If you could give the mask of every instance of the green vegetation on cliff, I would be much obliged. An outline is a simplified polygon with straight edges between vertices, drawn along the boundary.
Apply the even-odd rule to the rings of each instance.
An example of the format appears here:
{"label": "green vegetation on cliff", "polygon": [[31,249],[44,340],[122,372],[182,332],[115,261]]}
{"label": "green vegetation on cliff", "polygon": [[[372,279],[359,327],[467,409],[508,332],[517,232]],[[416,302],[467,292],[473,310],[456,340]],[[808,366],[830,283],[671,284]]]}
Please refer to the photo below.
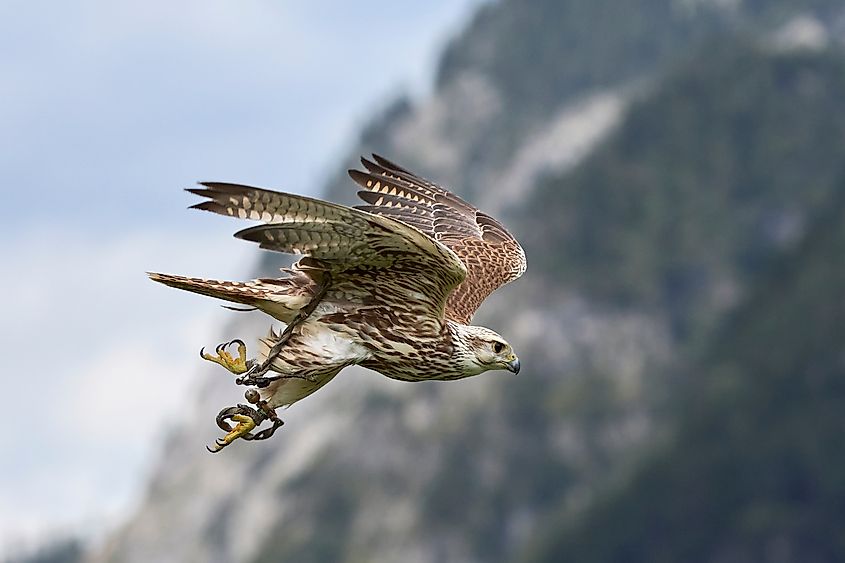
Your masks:
{"label": "green vegetation on cliff", "polygon": [[595,299],[622,306],[655,307],[669,311],[678,329],[706,327],[736,301],[776,255],[793,245],[840,189],[845,160],[845,62],[840,55],[800,54],[768,55],[738,43],[712,46],[676,70],[656,92],[631,108],[630,115],[618,132],[571,175],[546,180],[524,211],[531,255],[547,257],[531,263],[548,277],[578,288]]}
{"label": "green vegetation on cliff", "polygon": [[585,513],[552,520],[526,560],[595,562],[614,561],[646,562],[749,561],[840,561],[845,559],[845,389],[845,189],[842,185],[803,242],[787,256],[779,259],[758,282],[747,302],[721,325],[705,355],[686,373],[686,389],[675,409],[678,428],[670,443],[648,458],[621,490],[608,492]]}
{"label": "green vegetation on cliff", "polygon": [[[845,236],[845,62],[839,53],[770,55],[736,44],[714,47],[677,71],[654,94],[635,106],[617,134],[572,175],[546,180],[525,217],[537,219],[531,250],[554,258],[532,264],[599,300],[623,307],[648,307],[671,314],[682,346],[693,335],[697,344],[687,348],[686,367],[676,374],[667,422],[674,430],[669,441],[648,454],[633,474],[603,491],[583,513],[564,509],[546,522],[525,557],[530,561],[629,562],[720,561],[842,561],[845,555]],[[720,288],[726,285],[735,293],[727,303],[719,303]]]}

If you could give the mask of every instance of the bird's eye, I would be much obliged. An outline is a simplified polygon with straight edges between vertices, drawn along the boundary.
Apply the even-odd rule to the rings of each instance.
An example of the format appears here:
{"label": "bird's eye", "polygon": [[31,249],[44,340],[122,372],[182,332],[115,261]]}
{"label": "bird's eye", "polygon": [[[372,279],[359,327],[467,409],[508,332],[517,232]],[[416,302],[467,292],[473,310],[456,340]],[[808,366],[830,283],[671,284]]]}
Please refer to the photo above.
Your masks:
{"label": "bird's eye", "polygon": [[506,346],[502,343],[497,341],[493,343],[493,351],[497,354],[499,354],[503,352]]}

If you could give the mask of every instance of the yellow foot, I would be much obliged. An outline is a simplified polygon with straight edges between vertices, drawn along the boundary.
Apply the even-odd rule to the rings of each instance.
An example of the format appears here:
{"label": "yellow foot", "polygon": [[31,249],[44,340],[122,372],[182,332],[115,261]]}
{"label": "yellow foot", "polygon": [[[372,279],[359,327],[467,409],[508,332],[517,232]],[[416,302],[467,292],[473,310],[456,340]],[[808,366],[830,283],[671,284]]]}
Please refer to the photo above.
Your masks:
{"label": "yellow foot", "polygon": [[[210,452],[214,453],[218,452],[239,438],[248,441],[269,439],[284,423],[276,414],[274,409],[261,399],[258,390],[250,389],[244,394],[249,402],[256,405],[258,409],[253,408],[245,404],[238,404],[234,406],[225,408],[219,412],[216,418],[217,425],[227,433],[223,438],[217,439],[212,447],[206,447]],[[271,420],[271,426],[254,434],[250,432],[267,420]],[[230,422],[237,422],[236,427],[232,427]]]}
{"label": "yellow foot", "polygon": [[251,416],[240,414],[231,415],[231,419],[239,424],[222,438],[216,438],[214,446],[207,446],[208,450],[213,453],[218,452],[237,439],[243,437],[256,427],[256,423]]}
{"label": "yellow foot", "polygon": [[[203,347],[200,352],[200,356],[204,359],[219,364],[234,374],[240,375],[246,372],[251,366],[251,361],[247,360],[245,343],[242,340],[236,339],[230,342],[221,344],[216,347],[216,355],[206,354]],[[234,357],[225,349],[236,343],[238,347],[238,358]]]}

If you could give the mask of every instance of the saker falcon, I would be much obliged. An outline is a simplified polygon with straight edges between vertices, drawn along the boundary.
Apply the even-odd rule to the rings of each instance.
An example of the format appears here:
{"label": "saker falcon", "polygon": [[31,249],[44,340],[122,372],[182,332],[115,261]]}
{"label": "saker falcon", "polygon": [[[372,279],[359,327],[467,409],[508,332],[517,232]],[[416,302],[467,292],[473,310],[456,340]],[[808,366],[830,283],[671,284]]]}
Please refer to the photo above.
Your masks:
{"label": "saker falcon", "polygon": [[[216,452],[238,438],[255,439],[271,435],[254,435],[249,432],[268,417],[281,426],[274,409],[292,404],[322,387],[349,365],[361,365],[394,379],[406,381],[455,380],[502,368],[518,374],[521,364],[507,340],[492,330],[470,324],[473,314],[488,295],[502,285],[520,277],[526,269],[525,251],[503,225],[447,190],[375,154],[372,161],[362,158],[363,170],[349,170],[349,175],[362,188],[357,194],[366,203],[352,208],[303,196],[233,184],[209,182],[188,191],[208,199],[191,207],[264,223],[236,232],[235,237],[258,243],[262,249],[304,255],[283,277],[242,282],[213,280],[154,273],[148,275],[159,283],[259,309],[289,326],[283,334],[273,332],[260,341],[259,360],[247,360],[245,344],[239,340],[218,346],[216,355],[201,353],[202,357],[220,364],[241,377],[236,382],[259,387],[246,393],[248,400],[261,408],[260,412],[243,405],[221,411],[217,423],[229,433],[211,450]],[[228,344],[238,344],[237,358],[227,351]],[[220,418],[237,421],[234,430]]]}

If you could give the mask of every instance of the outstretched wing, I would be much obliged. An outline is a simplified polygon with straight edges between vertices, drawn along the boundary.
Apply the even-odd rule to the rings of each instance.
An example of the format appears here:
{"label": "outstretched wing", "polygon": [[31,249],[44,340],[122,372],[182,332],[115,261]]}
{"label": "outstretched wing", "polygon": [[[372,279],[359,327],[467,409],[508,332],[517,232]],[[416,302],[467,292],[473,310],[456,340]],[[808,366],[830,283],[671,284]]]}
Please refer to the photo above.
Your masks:
{"label": "outstretched wing", "polygon": [[377,155],[373,155],[375,163],[362,157],[361,161],[366,171],[350,170],[349,175],[364,189],[357,193],[367,204],[355,207],[369,213],[392,218],[412,226],[451,249],[466,266],[467,277],[447,298],[446,317],[468,324],[473,315],[485,298],[499,287],[520,277],[526,269],[525,254],[520,245],[502,224],[447,190]]}
{"label": "outstretched wing", "polygon": [[307,197],[234,184],[208,182],[188,191],[209,199],[191,207],[234,217],[264,221],[265,224],[245,229],[235,234],[238,238],[259,243],[260,248],[292,254],[302,254],[311,258],[310,264],[330,271],[335,282],[378,272],[380,281],[395,292],[404,292],[411,301],[425,301],[442,318],[447,297],[466,277],[466,268],[456,254],[446,246],[401,222],[391,218]]}

